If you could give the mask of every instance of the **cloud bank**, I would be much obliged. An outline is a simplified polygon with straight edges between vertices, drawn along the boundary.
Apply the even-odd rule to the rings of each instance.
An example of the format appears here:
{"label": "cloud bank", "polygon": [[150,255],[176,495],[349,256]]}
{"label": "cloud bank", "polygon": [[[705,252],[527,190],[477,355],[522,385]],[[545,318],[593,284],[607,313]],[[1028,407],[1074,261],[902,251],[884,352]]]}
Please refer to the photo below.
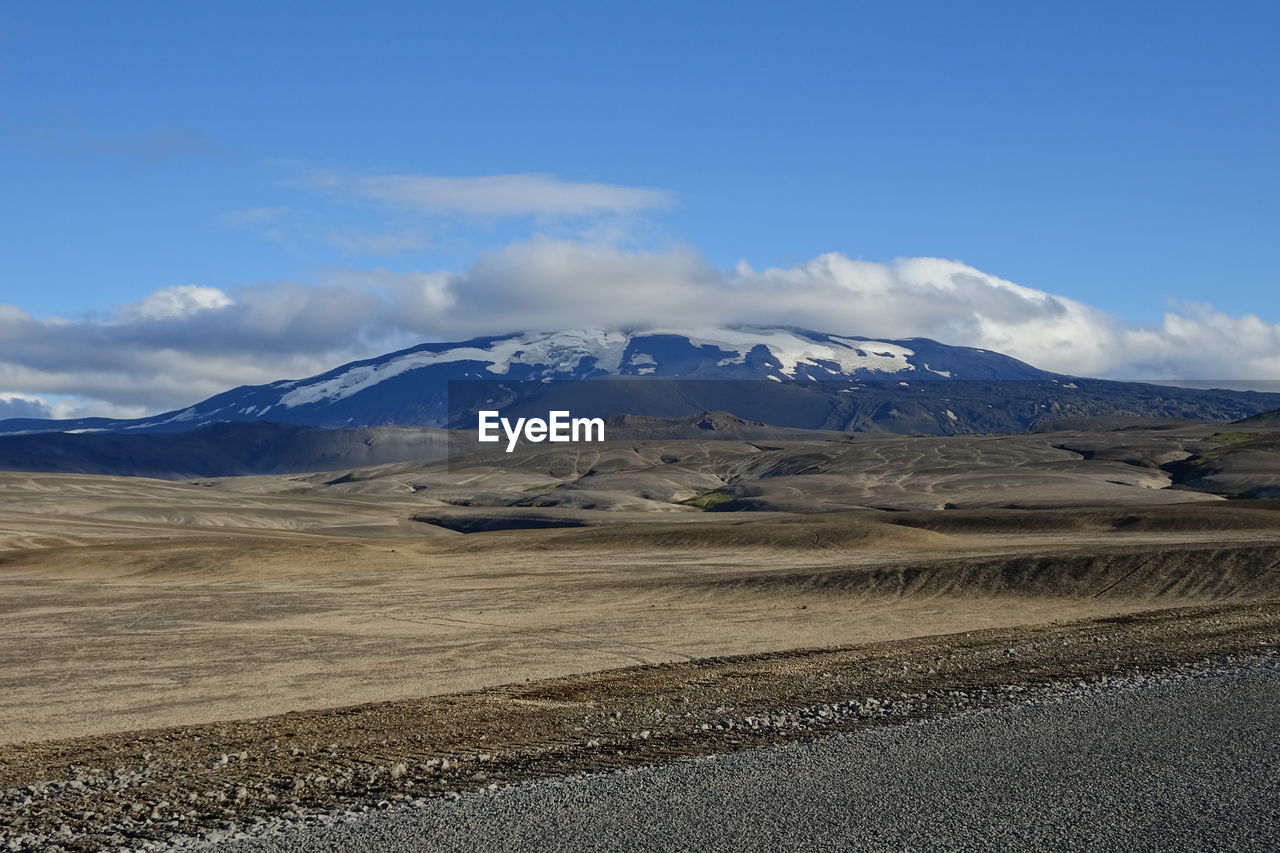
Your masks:
{"label": "cloud bank", "polygon": [[1040,367],[1072,374],[1129,378],[1280,379],[1280,326],[1251,315],[1232,317],[1204,305],[1177,305],[1157,324],[1140,328],[1076,300],[1015,284],[954,260],[916,257],[878,264],[829,253],[792,267],[757,270],[743,262],[731,270],[715,269],[690,249],[631,253],[610,245],[535,238],[484,255],[463,271],[411,272],[340,270],[322,283],[275,282],[224,290],[192,284],[166,288],[100,316],[71,319],[33,317],[16,306],[0,306],[0,418],[40,411],[42,394],[83,401],[76,413],[134,415],[180,407],[237,385],[306,376],[343,363],[427,340],[448,340],[534,329],[684,327],[730,324],[793,325],[831,333],[897,338],[918,336],[1004,352]]}

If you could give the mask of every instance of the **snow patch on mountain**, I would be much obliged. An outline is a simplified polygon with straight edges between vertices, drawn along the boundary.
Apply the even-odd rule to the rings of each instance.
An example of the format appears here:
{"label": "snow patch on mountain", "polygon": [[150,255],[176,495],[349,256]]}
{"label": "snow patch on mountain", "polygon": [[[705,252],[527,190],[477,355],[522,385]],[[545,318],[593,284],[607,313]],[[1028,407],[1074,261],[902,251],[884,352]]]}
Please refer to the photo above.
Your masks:
{"label": "snow patch on mountain", "polygon": [[933,380],[1055,380],[1054,375],[995,353],[945,345],[924,338],[890,341],[826,334],[797,328],[736,326],[731,328],[596,330],[522,333],[450,343],[426,343],[375,358],[343,365],[315,376],[231,389],[187,408],[135,420],[82,419],[68,420],[17,419],[2,423],[0,433],[88,428],[134,431],[174,432],[221,421],[267,420],[315,426],[340,427],[399,424],[439,426],[449,421],[448,382],[459,380],[498,379],[517,383],[623,378],[765,381],[809,386],[833,381],[843,393],[862,388],[861,382],[909,379],[911,391],[935,391]]}
{"label": "snow patch on mountain", "polygon": [[[785,328],[705,328],[692,331],[655,329],[628,333],[602,330],[574,330],[549,333],[523,333],[495,339],[482,339],[455,346],[418,348],[373,361],[352,364],[315,378],[272,383],[274,388],[287,389],[274,405],[261,407],[257,417],[278,406],[287,409],[344,400],[408,372],[435,365],[475,363],[475,378],[508,376],[516,365],[532,369],[526,376],[533,379],[562,378],[586,375],[654,374],[660,367],[659,359],[643,350],[646,338],[666,336],[681,337],[694,347],[708,347],[726,354],[714,362],[715,366],[745,365],[750,354],[762,347],[769,355],[762,367],[785,377],[813,380],[864,372],[889,374],[917,370],[948,378],[952,374],[910,361],[915,351],[898,343],[807,333]],[[191,409],[168,418],[172,421],[193,416]]]}
{"label": "snow patch on mountain", "polygon": [[453,347],[440,352],[412,352],[382,362],[359,365],[317,382],[301,385],[281,397],[280,404],[288,408],[308,404],[344,399],[402,373],[436,364],[473,361],[485,364],[487,373],[506,376],[513,364],[544,365],[547,373],[568,374],[576,370],[584,358],[594,358],[596,367],[611,373],[617,372],[629,338],[625,334],[600,330],[576,330],[567,332],[518,335],[493,341],[483,347]]}
{"label": "snow patch on mountain", "polygon": [[906,359],[915,354],[913,350],[891,343],[826,335],[826,341],[814,340],[787,329],[700,329],[692,331],[655,331],[647,334],[683,335],[694,345],[709,345],[727,351],[737,351],[738,357],[722,359],[717,365],[741,364],[755,347],[763,345],[772,355],[780,372],[794,378],[801,366],[820,369],[831,375],[867,370],[888,373],[917,369]]}

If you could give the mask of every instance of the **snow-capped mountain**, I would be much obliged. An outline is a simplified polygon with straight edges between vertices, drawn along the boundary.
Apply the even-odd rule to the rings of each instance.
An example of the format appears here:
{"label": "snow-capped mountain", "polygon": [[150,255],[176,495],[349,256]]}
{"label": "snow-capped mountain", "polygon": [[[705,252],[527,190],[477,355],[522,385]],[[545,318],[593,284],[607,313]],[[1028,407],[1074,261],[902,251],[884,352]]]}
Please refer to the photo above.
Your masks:
{"label": "snow-capped mountain", "polygon": [[770,380],[785,384],[857,379],[896,379],[919,381],[958,379],[1041,379],[1053,376],[1009,357],[983,350],[947,346],[925,339],[894,341],[822,334],[790,328],[721,328],[696,330],[652,330],[633,332],[586,330],[484,337],[456,343],[428,343],[375,358],[346,364],[314,377],[237,388],[180,410],[135,420],[86,419],[62,421],[0,420],[0,432],[58,429],[158,430],[176,431],[221,421],[271,421],[335,427],[355,427],[389,423],[436,426],[444,424],[443,398],[449,380],[566,380],[609,377]]}
{"label": "snow-capped mountain", "polygon": [[[450,412],[447,385],[452,380],[492,380],[513,388],[504,401],[528,399],[539,381],[619,379],[642,382],[596,400],[596,414],[685,415],[694,404],[784,426],[936,432],[1018,432],[1051,415],[1134,414],[1204,417],[1241,417],[1280,405],[1280,395],[1247,395],[1237,392],[1198,392],[1067,377],[1043,371],[997,352],[945,345],[928,339],[877,340],[787,328],[736,327],[693,330],[606,331],[584,330],[485,337],[457,343],[429,343],[339,367],[313,377],[236,388],[180,410],[135,420],[86,419],[62,421],[12,419],[0,422],[0,433],[66,431],[178,432],[214,423],[264,421],[337,428],[385,425],[441,426],[461,424],[457,404]],[[752,380],[735,384],[703,383],[712,390],[675,412],[668,399],[655,403],[651,379]],[[583,390],[603,387],[573,382],[576,405],[582,407]]]}

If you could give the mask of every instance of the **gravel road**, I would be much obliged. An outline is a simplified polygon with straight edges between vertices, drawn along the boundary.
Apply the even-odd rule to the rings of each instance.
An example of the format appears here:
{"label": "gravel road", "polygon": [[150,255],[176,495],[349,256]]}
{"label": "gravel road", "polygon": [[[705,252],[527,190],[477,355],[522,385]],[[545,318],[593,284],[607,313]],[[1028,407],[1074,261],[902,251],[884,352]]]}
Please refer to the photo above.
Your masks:
{"label": "gravel road", "polygon": [[293,853],[297,851],[827,851],[992,850],[1065,851],[1280,850],[1280,668],[1271,660],[1111,693],[1071,693],[1021,706],[619,773],[535,782],[356,818],[351,822],[216,846],[220,853]]}

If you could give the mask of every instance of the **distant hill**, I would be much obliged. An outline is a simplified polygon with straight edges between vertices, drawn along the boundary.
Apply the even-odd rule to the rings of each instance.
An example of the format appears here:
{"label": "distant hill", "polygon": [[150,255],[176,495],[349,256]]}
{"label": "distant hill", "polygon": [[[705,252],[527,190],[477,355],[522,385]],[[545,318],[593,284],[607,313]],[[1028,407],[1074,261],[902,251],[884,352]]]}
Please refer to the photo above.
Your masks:
{"label": "distant hill", "polygon": [[446,454],[448,433],[438,429],[387,427],[335,430],[276,423],[227,423],[210,425],[181,433],[147,434],[108,432],[72,433],[46,433],[0,436],[0,469],[48,473],[116,474],[171,479],[325,471],[408,461],[427,461],[441,458]]}
{"label": "distant hill", "polygon": [[1280,410],[1275,410],[1262,413],[1238,420],[1233,423],[1236,425],[1254,427],[1269,427],[1280,428]]}
{"label": "distant hill", "polygon": [[[1046,372],[994,351],[944,345],[929,339],[879,340],[794,329],[749,327],[694,330],[570,331],[486,337],[455,343],[429,343],[336,368],[312,377],[233,389],[186,408],[140,419],[0,420],[0,434],[86,430],[128,433],[175,433],[222,422],[270,422],[339,429],[379,426],[470,427],[477,409],[497,407],[524,415],[562,408],[588,416],[638,415],[671,419],[714,410],[776,427],[907,434],[1021,433],[1064,418],[1176,418],[1232,420],[1280,408],[1280,394],[1189,389],[1079,378]],[[476,386],[471,397],[456,390],[458,379]]]}

